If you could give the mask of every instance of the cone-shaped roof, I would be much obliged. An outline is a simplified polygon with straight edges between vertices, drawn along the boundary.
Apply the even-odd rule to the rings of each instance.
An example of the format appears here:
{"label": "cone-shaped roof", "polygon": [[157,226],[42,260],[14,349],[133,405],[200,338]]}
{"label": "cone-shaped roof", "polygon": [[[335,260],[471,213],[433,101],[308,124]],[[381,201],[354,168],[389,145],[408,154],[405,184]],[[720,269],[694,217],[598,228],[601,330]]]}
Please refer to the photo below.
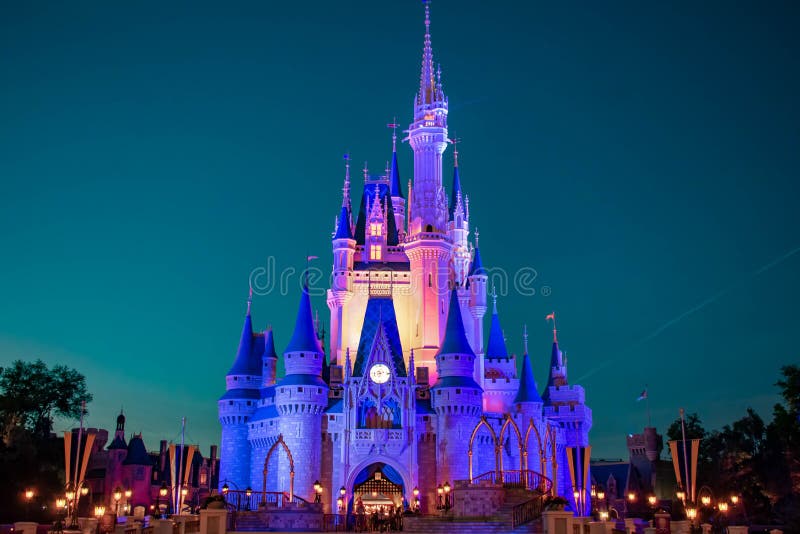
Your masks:
{"label": "cone-shaped roof", "polygon": [[474,353],[467,340],[456,289],[452,289],[445,332],[439,354],[470,354],[474,356]]}
{"label": "cone-shaped roof", "polygon": [[549,390],[550,392],[550,387],[556,385],[556,377],[554,374],[554,370],[561,367],[561,353],[557,341],[554,341],[552,345],[550,365],[547,384],[546,385],[542,397],[545,403],[549,403],[550,399]]}
{"label": "cone-shaped roof", "polygon": [[248,309],[245,319],[235,360],[227,375],[261,375],[261,366],[260,357],[263,352],[263,347],[258,347],[254,344],[251,314]]}
{"label": "cone-shaped roof", "polygon": [[324,353],[316,335],[307,283],[304,283],[299,305],[297,315],[294,331],[291,339],[284,352],[311,352]]}
{"label": "cone-shaped roof", "polygon": [[397,155],[396,151],[393,151],[392,158],[390,175],[391,193],[391,197],[397,197],[404,198],[402,191],[398,165],[397,159]]}
{"label": "cone-shaped roof", "polygon": [[265,348],[263,357],[273,358],[277,359],[277,354],[275,348],[273,331],[270,326],[265,333]]}
{"label": "cone-shaped roof", "polygon": [[522,368],[520,376],[519,387],[514,403],[524,403],[528,402],[537,403],[542,403],[543,401],[539,395],[533,372],[529,355],[527,351],[524,355]]}
{"label": "cone-shaped roof", "polygon": [[492,358],[508,358],[508,353],[504,337],[496,307],[495,306],[491,320],[491,325],[487,347],[486,356]]}
{"label": "cone-shaped roof", "polygon": [[462,195],[460,179],[458,166],[456,165],[454,168],[453,179],[453,183],[451,191],[451,195],[449,205],[449,215],[451,220],[453,219],[455,210],[457,203],[458,197]]}
{"label": "cone-shaped roof", "polygon": [[467,276],[481,275],[486,276],[487,274],[486,270],[483,268],[480,253],[478,248],[475,248],[475,254],[470,266],[470,270]]}
{"label": "cone-shaped roof", "polygon": [[350,225],[350,212],[346,206],[342,206],[339,214],[336,232],[333,239],[352,239],[353,237]]}

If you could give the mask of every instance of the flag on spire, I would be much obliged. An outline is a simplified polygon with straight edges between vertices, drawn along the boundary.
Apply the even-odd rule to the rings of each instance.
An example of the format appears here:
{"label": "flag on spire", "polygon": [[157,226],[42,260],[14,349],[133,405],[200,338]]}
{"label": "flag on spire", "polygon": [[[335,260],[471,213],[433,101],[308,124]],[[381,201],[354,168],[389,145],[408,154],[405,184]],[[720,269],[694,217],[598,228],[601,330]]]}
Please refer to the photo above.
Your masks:
{"label": "flag on spire", "polygon": [[640,395],[636,400],[637,402],[640,401],[647,399],[648,397],[647,389],[645,388]]}
{"label": "flag on spire", "polygon": [[553,313],[546,315],[546,321],[553,320],[555,319],[555,317],[554,313]]}

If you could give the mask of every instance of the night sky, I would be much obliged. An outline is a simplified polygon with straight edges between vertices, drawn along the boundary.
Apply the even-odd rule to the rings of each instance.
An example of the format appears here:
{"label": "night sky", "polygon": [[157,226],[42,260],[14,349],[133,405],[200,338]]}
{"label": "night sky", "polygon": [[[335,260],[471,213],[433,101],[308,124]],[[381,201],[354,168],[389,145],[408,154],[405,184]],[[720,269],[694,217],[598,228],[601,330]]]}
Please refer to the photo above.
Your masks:
{"label": "night sky", "polygon": [[[330,235],[341,200],[343,153],[351,151],[357,187],[364,159],[376,174],[391,154],[390,120],[410,123],[423,42],[423,8],[417,0],[387,2],[2,2],[0,11],[0,367],[17,358],[67,364],[84,373],[93,395],[88,425],[113,429],[115,414],[124,406],[130,432],[142,432],[149,449],[160,439],[179,440],[181,416],[187,416],[187,439],[207,448],[218,441],[217,401],[237,348],[251,272],[274,258],[276,269],[302,269],[306,254],[318,255],[317,267],[330,272]],[[623,457],[626,433],[641,431],[647,420],[645,403],[634,401],[647,384],[653,423],[662,431],[683,406],[714,429],[741,417],[749,405],[770,420],[780,366],[797,362],[800,325],[800,186],[800,5],[796,2],[488,2],[436,0],[431,7],[434,52],[450,102],[450,135],[461,138],[459,164],[485,266],[536,270],[533,297],[512,290],[498,302],[510,350],[521,353],[523,324],[527,322],[536,381],[544,386],[551,334],[544,315],[556,311],[561,345],[567,352],[570,382],[584,385],[594,416],[593,457]],[[296,271],[287,292],[255,296],[252,315],[258,328],[273,324],[279,352],[291,336],[299,293]],[[399,153],[402,183],[411,178],[411,150],[405,143]],[[450,185],[452,152],[447,150],[445,176]],[[313,300],[327,322],[324,297]],[[56,431],[74,424],[57,420]]]}

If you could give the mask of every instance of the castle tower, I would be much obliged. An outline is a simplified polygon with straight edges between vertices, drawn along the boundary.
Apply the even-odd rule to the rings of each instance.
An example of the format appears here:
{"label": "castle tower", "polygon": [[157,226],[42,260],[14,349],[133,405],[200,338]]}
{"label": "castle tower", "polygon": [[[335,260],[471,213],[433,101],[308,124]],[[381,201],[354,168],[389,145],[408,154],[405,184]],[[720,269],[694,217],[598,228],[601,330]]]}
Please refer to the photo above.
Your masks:
{"label": "castle tower", "polygon": [[390,181],[390,187],[393,209],[394,207],[395,225],[402,241],[406,233],[405,225],[406,219],[406,201],[403,195],[397,158],[396,141],[396,130],[397,124],[393,123],[392,148],[392,157],[389,177]]}
{"label": "castle tower", "polygon": [[335,365],[342,360],[342,339],[346,321],[345,306],[353,297],[353,272],[356,243],[353,232],[350,192],[349,156],[345,156],[345,177],[343,189],[343,200],[332,241],[333,257],[332,288],[327,291],[327,302],[331,315],[330,364]]}
{"label": "castle tower", "polygon": [[538,392],[538,388],[535,380],[533,370],[528,352],[528,340],[527,327],[525,327],[523,335],[524,343],[524,351],[522,367],[519,378],[519,386],[517,394],[514,400],[514,405],[518,414],[522,415],[522,420],[526,422],[531,418],[541,419],[543,401]]}
{"label": "castle tower", "polygon": [[[122,410],[116,419],[116,427],[114,437],[107,449],[108,453],[104,486],[112,490],[116,487],[123,487],[124,482],[123,463],[127,453],[127,445],[125,439],[125,417]],[[111,491],[107,492],[110,500]],[[109,501],[108,505],[113,501]]]}
{"label": "castle tower", "polygon": [[259,390],[262,380],[262,359],[264,348],[263,338],[254,336],[250,311],[252,300],[252,290],[249,300],[236,358],[226,377],[226,392],[218,401],[219,420],[222,427],[221,446],[221,457],[219,483],[220,487],[227,482],[230,486],[243,488],[250,485],[250,447],[248,441],[248,422],[256,409],[260,394]]}
{"label": "castle tower", "polygon": [[442,88],[440,71],[434,72],[430,30],[429,4],[425,4],[425,34],[419,90],[414,100],[414,119],[409,127],[407,139],[414,152],[414,191],[409,193],[409,225],[405,251],[411,263],[411,275],[420,295],[416,334],[413,341],[417,366],[429,367],[431,379],[435,381],[435,356],[444,333],[447,293],[449,286],[449,265],[451,247],[446,238],[448,216],[446,195],[442,183],[442,156],[448,144],[447,124],[448,102]]}
{"label": "castle tower", "polygon": [[451,294],[446,330],[442,345],[436,357],[438,380],[431,389],[432,397],[432,406],[437,415],[437,459],[439,482],[469,479],[468,453],[470,433],[480,419],[482,406],[482,388],[473,380],[475,360],[475,356],[466,337],[458,302],[457,291],[453,290]]}
{"label": "castle tower", "polygon": [[487,271],[483,268],[480,253],[477,244],[478,234],[476,228],[476,245],[468,276],[468,286],[469,294],[468,309],[470,316],[467,331],[468,338],[477,358],[475,369],[475,379],[478,384],[483,384],[484,374],[484,344],[483,321],[487,308],[487,284],[488,278]]}
{"label": "castle tower", "polygon": [[264,333],[264,350],[262,358],[263,366],[261,387],[266,388],[275,385],[276,381],[278,358],[275,349],[273,329],[269,326]]}
{"label": "castle tower", "polygon": [[[316,334],[307,283],[305,283],[302,291],[293,335],[284,352],[285,376],[277,382],[275,389],[275,405],[280,416],[279,421],[280,432],[294,459],[295,464],[294,483],[294,493],[310,501],[314,496],[313,482],[320,479],[322,462],[321,455],[322,417],[328,401],[328,386],[322,379],[322,370],[324,362],[324,353]],[[278,484],[282,491],[289,491],[290,481],[288,461],[280,461],[278,469]]]}
{"label": "castle tower", "polygon": [[128,445],[125,459],[123,462],[123,468],[124,488],[131,489],[132,493],[130,501],[130,511],[140,505],[146,508],[151,504],[150,495],[152,476],[153,462],[145,447],[141,434],[136,434],[131,439]]}
{"label": "castle tower", "polygon": [[456,148],[454,152],[454,165],[453,182],[449,206],[449,219],[447,224],[448,236],[452,244],[451,258],[453,273],[453,278],[457,286],[464,286],[470,269],[471,257],[468,240],[469,232],[469,214],[467,200],[462,191],[458,163],[458,153]]}
{"label": "castle tower", "polygon": [[493,310],[489,335],[485,357],[483,362],[484,368],[483,384],[484,390],[484,411],[492,413],[501,414],[510,411],[514,397],[517,391],[516,364],[515,356],[508,352],[498,313],[496,292],[493,287],[492,297],[493,301]]}

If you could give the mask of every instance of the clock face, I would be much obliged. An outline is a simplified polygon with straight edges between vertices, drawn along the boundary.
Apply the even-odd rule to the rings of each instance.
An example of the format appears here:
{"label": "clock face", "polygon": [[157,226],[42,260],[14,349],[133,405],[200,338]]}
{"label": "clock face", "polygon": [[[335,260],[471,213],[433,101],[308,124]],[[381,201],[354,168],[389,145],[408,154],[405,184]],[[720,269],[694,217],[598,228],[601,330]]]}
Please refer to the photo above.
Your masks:
{"label": "clock face", "polygon": [[390,369],[384,364],[380,363],[372,366],[370,370],[370,377],[372,381],[378,384],[382,384],[388,381],[390,377]]}

